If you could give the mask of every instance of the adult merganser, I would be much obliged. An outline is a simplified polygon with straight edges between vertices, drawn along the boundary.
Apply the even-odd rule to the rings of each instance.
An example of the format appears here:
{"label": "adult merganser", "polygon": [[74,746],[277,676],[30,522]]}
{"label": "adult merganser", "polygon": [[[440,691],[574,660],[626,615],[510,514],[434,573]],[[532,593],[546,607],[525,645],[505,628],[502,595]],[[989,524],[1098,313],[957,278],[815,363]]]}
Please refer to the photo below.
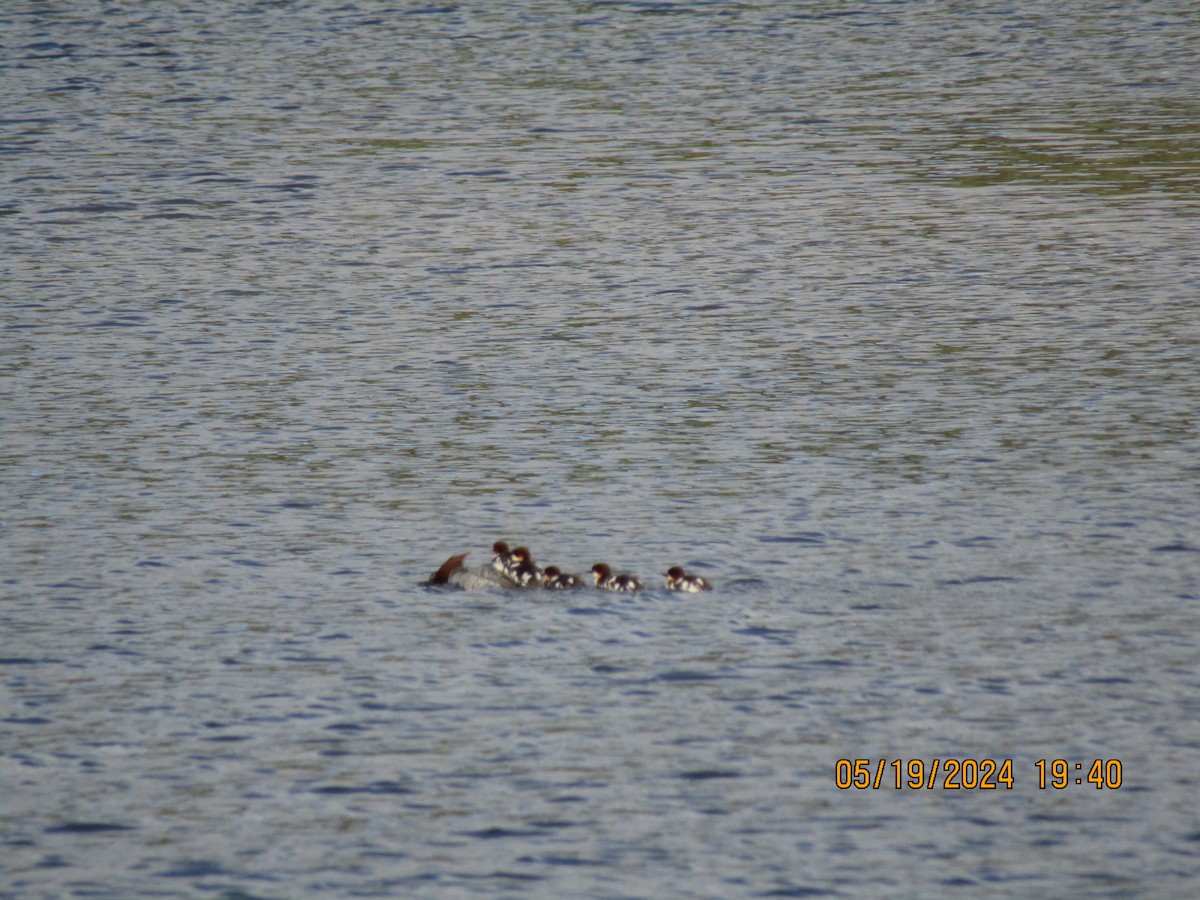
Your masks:
{"label": "adult merganser", "polygon": [[544,569],[542,581],[542,587],[548,589],[575,589],[584,587],[584,582],[579,576],[563,572],[556,566],[551,565]]}
{"label": "adult merganser", "polygon": [[673,591],[688,592],[699,592],[712,590],[712,586],[706,579],[697,575],[688,575],[682,566],[674,566],[666,574],[666,588]]}
{"label": "adult merganser", "polygon": [[490,566],[481,566],[468,570],[463,564],[468,553],[451,556],[423,585],[428,586],[437,586],[450,585],[469,590],[492,588],[514,589],[520,587],[514,580]]}
{"label": "adult merganser", "polygon": [[613,575],[611,567],[604,563],[597,563],[591,568],[596,587],[604,590],[621,591],[639,591],[645,589],[645,584],[637,577],[624,573]]}

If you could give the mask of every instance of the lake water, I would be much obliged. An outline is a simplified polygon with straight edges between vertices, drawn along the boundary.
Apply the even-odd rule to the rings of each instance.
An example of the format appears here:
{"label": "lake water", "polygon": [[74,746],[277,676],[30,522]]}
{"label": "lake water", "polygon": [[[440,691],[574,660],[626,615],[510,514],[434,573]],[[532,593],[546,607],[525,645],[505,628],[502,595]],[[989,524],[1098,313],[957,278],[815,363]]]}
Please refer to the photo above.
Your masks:
{"label": "lake water", "polygon": [[[0,19],[0,895],[7,897],[376,897],[1197,896],[1200,874],[1200,26],[1193,3],[647,2],[3,4]],[[498,537],[576,572],[602,559],[657,584],[678,563],[717,582],[712,594],[454,593],[418,586],[451,553],[483,564]],[[894,787],[892,761],[1011,760],[1011,788]],[[840,759],[884,775],[878,788],[838,788]],[[1040,786],[1037,762],[1067,760],[1067,787]]]}

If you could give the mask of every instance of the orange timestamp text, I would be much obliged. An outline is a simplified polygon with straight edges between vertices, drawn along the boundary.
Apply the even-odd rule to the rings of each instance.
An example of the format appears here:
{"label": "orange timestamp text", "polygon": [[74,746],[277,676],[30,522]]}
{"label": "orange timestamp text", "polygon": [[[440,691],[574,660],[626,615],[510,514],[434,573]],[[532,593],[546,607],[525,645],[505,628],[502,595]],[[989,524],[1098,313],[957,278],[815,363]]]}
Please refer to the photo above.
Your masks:
{"label": "orange timestamp text", "polygon": [[[1012,790],[1016,783],[1012,759],[936,758],[930,760],[916,759],[904,760],[838,759],[835,765],[835,786],[840,790],[893,788],[959,790]],[[1123,766],[1120,760],[1092,760],[1077,763],[1062,759],[1043,759],[1035,762],[1039,789],[1051,788],[1058,790],[1071,786],[1091,785],[1097,789],[1118,789],[1123,784]]]}

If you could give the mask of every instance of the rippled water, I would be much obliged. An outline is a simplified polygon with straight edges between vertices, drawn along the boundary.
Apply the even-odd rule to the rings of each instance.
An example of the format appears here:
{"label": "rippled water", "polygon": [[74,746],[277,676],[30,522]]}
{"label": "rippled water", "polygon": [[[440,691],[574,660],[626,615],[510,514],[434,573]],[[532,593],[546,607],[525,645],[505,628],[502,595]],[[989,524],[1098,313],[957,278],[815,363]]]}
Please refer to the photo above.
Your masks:
{"label": "rippled water", "polygon": [[[0,895],[17,897],[134,896],[1193,896],[1200,885],[1200,539],[1200,249],[1200,53],[1192,4],[522,2],[499,5],[6,3],[0,13],[0,264],[3,276],[0,402]],[[482,563],[501,536],[577,572],[602,559],[654,581],[678,563],[718,582],[711,595],[446,594],[417,586],[452,552]],[[1013,759],[1012,790],[837,789],[837,760]],[[1038,787],[1037,760],[1120,760],[1121,787]]]}

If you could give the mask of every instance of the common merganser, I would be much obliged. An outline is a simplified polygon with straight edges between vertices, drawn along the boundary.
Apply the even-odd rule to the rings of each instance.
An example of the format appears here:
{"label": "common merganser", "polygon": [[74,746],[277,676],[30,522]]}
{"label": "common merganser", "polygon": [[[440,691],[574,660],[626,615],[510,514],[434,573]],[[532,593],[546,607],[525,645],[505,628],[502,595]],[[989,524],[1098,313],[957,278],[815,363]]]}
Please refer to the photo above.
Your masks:
{"label": "common merganser", "polygon": [[428,586],[438,586],[449,585],[468,590],[476,590],[490,588],[514,589],[520,586],[509,577],[490,566],[481,566],[469,569],[463,565],[467,552],[450,557],[423,585]]}
{"label": "common merganser", "polygon": [[524,546],[519,546],[512,551],[511,556],[512,565],[507,574],[520,585],[524,587],[537,587],[541,585],[544,573],[542,568],[533,561],[530,550]]}
{"label": "common merganser", "polygon": [[498,540],[493,545],[493,549],[492,566],[496,571],[507,574],[512,566],[512,556],[508,544],[502,540]]}
{"label": "common merganser", "polygon": [[584,588],[584,582],[579,576],[563,572],[556,566],[552,565],[545,568],[542,580],[542,587],[546,589],[554,589],[558,590]]}
{"label": "common merganser", "polygon": [[610,567],[605,563],[597,563],[591,568],[596,587],[604,590],[621,591],[637,591],[644,590],[646,586],[640,579],[635,576],[623,573],[614,575]]}
{"label": "common merganser", "polygon": [[700,576],[687,574],[682,566],[674,566],[666,574],[666,586],[668,590],[693,593],[712,590],[712,586],[707,580]]}

